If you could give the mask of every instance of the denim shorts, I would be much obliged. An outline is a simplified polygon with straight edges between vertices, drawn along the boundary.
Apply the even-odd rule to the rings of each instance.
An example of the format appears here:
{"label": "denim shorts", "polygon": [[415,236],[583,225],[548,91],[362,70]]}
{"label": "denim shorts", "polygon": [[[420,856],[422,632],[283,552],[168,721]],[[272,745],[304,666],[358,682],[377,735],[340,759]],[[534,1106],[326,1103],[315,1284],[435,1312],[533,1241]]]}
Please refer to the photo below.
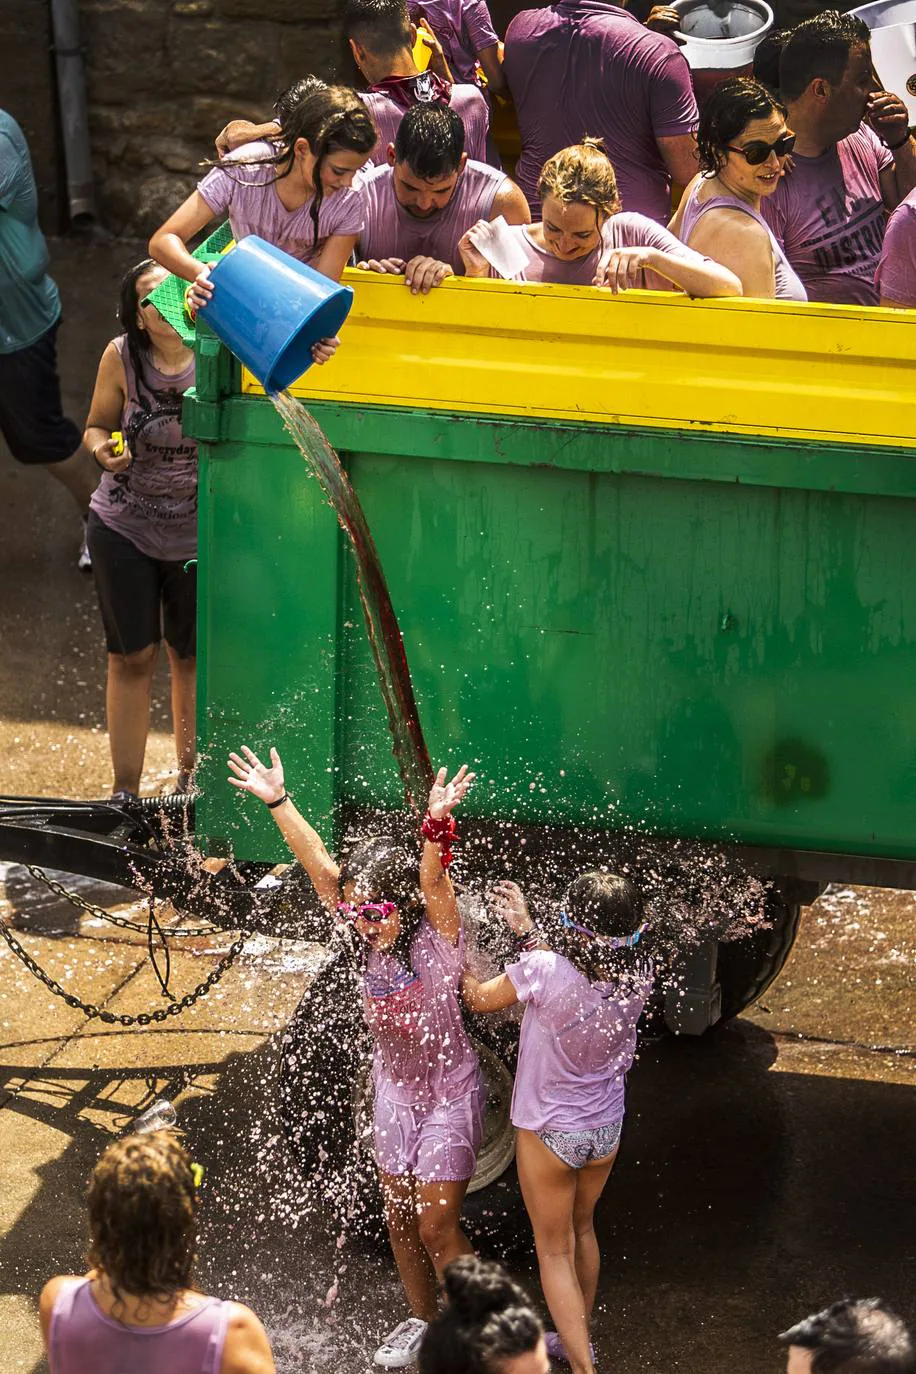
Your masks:
{"label": "denim shorts", "polygon": [[619,1144],[623,1123],[622,1119],[615,1123],[582,1131],[565,1131],[543,1130],[537,1132],[538,1137],[560,1160],[573,1169],[579,1169],[594,1161],[604,1159],[615,1151]]}

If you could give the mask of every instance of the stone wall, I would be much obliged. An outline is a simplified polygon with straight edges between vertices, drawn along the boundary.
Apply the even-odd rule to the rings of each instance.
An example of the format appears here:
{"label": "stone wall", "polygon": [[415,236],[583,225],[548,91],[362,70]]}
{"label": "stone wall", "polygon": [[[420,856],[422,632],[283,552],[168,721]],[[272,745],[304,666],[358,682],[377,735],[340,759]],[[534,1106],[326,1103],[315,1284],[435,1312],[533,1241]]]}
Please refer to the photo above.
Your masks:
{"label": "stone wall", "polygon": [[80,0],[81,35],[86,57],[88,96],[97,190],[102,221],[113,233],[146,236],[192,191],[201,173],[200,162],[214,155],[213,139],[230,117],[265,118],[278,91],[308,73],[352,79],[340,35],[337,0]]}

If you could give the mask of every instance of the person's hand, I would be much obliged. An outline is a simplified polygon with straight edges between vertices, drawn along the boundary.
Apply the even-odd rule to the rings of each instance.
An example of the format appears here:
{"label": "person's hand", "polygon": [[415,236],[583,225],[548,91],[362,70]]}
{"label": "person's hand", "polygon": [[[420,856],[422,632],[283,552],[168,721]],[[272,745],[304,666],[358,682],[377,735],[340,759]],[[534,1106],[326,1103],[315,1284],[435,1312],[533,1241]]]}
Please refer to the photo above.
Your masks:
{"label": "person's hand", "polygon": [[429,51],[428,69],[444,79],[451,81],[452,75],[441,44],[437,36],[424,17],[420,17],[416,25],[418,38]]}
{"label": "person's hand", "polygon": [[246,746],[242,746],[241,753],[244,757],[234,753],[229,755],[228,765],[234,775],[228,778],[229,783],[239,789],[249,792],[263,802],[270,803],[277,801],[284,795],[284,771],[279,755],[274,747],[270,749],[271,766],[269,768],[262,763],[254,752]]}
{"label": "person's hand", "polygon": [[230,132],[235,121],[230,121],[217,135],[215,141],[215,147],[218,158],[222,158],[232,151],[233,146],[230,140]]}
{"label": "person's hand", "polygon": [[636,288],[640,286],[639,273],[645,269],[651,267],[653,250],[647,247],[628,247],[614,250],[599,262],[592,285],[606,288],[615,293],[628,289]]}
{"label": "person's hand", "polygon": [[399,258],[385,258],[379,259],[360,260],[356,265],[359,270],[370,271],[383,274],[398,275],[403,275],[406,265],[406,261]]}
{"label": "person's hand", "polygon": [[487,897],[491,911],[498,917],[517,935],[527,934],[533,927],[526,899],[518,885],[508,879],[495,884]]}
{"label": "person's hand", "polygon": [[204,265],[191,283],[190,287],[186,294],[186,300],[193,319],[199,309],[208,304],[212,296],[214,289],[213,283],[209,279],[211,269],[209,265]]}
{"label": "person's hand", "polygon": [[441,767],[438,771],[429,795],[427,810],[433,819],[441,819],[451,814],[452,809],[463,799],[475,780],[476,774],[468,771],[467,765],[463,765],[451,780],[447,782],[447,768]]}
{"label": "person's hand", "polygon": [[437,287],[448,277],[454,275],[451,265],[427,256],[421,255],[409,261],[404,270],[406,284],[413,294],[427,294],[432,288]]}
{"label": "person's hand", "polygon": [[318,341],[312,346],[312,361],[316,364],[323,364],[330,360],[334,355],[340,345],[340,340],[337,336],[329,338],[325,338]]}
{"label": "person's hand", "polygon": [[125,441],[120,453],[115,453],[115,442],[112,437],[95,447],[92,452],[95,460],[99,465],[112,474],[117,474],[125,471],[131,464],[133,456],[129,447]]}
{"label": "person's hand", "polygon": [[458,248],[464,266],[466,276],[480,278],[489,276],[490,266],[487,260],[477,246],[477,236],[480,231],[480,227],[487,222],[481,220],[469,228],[459,241]]}
{"label": "person's hand", "polygon": [[888,145],[898,144],[903,140],[909,129],[909,114],[906,106],[900,97],[888,91],[877,91],[869,96],[866,108],[866,117],[876,135]]}
{"label": "person's hand", "polygon": [[676,9],[669,5],[663,4],[658,4],[653,6],[647,18],[644,22],[646,27],[651,30],[674,38],[676,32],[680,27],[682,17]]}

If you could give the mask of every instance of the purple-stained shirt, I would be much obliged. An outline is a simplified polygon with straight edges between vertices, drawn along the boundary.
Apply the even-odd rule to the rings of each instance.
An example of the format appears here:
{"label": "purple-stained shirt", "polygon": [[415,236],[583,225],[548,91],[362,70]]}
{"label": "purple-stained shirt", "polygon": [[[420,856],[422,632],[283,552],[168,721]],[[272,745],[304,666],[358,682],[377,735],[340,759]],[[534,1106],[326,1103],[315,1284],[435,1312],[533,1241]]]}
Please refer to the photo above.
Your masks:
{"label": "purple-stained shirt", "polygon": [[149,557],[166,560],[190,559],[197,554],[198,456],[196,441],[183,435],[181,420],[182,395],[195,383],[195,364],[193,355],[184,371],[176,375],[163,374],[146,361],[143,386],[139,385],[127,346],[126,334],[114,341],[124,367],[127,397],[120,424],[134,459],[123,473],[104,472],[89,504],[105,525],[123,536]]}
{"label": "purple-stained shirt", "polygon": [[[508,226],[508,231],[526,254],[527,265],[520,279],[526,282],[573,285],[591,285],[600,260],[607,252],[620,248],[647,246],[660,250],[684,261],[699,265],[710,260],[685,245],[669,231],[644,215],[622,212],[610,217],[601,228],[601,244],[586,256],[572,261],[560,259],[538,246],[531,235],[529,225]],[[642,271],[640,284],[641,289],[676,290],[672,283],[652,271]],[[491,276],[497,275],[491,267]]]}
{"label": "purple-stained shirt", "polygon": [[886,223],[879,174],[893,163],[893,156],[870,129],[864,126],[816,158],[793,154],[794,165],[781,180],[776,191],[763,200],[762,213],[806,289],[810,301],[867,306],[879,304],[875,276],[879,260]]}
{"label": "purple-stained shirt", "polygon": [[893,212],[887,223],[882,250],[875,278],[879,296],[910,308],[916,308],[916,188],[913,188]]}
{"label": "purple-stained shirt", "polygon": [[427,255],[450,264],[456,275],[462,275],[464,271],[457,243],[469,227],[481,219],[489,220],[496,195],[508,179],[504,173],[485,164],[469,159],[460,174],[452,197],[444,208],[425,218],[416,218],[396,200],[392,168],[388,166],[375,168],[359,180],[358,189],[363,203],[365,224],[358,248],[360,259],[401,258],[408,261],[419,255]]}
{"label": "purple-stained shirt", "polygon": [[422,16],[439,39],[455,81],[476,83],[477,77],[475,62],[477,53],[499,41],[485,0],[407,0],[411,21],[417,22]]}
{"label": "purple-stained shirt", "polygon": [[530,1130],[582,1131],[613,1124],[624,1117],[625,1075],[632,1064],[636,1042],[636,1027],[651,986],[651,975],[629,976],[617,982],[590,982],[569,960],[551,951],[535,949],[504,969],[525,1008],[510,1116],[515,1127]]}
{"label": "purple-stained shirt", "polygon": [[804,286],[789,262],[773,232],[760,213],[747,203],[734,196],[714,196],[701,203],[697,197],[703,181],[703,177],[696,179],[684,207],[680,231],[683,241],[688,243],[699,220],[707,214],[717,209],[725,209],[742,213],[755,220],[765,230],[770,242],[774,268],[774,298],[801,301],[808,299]]}
{"label": "purple-stained shirt", "polygon": [[[486,162],[490,115],[488,103],[478,87],[467,84],[453,84],[450,91],[449,105],[462,120],[465,131],[465,150],[469,159]],[[391,97],[382,92],[360,92],[360,96],[373,116],[379,132],[379,138],[370,160],[374,165],[387,165],[387,148],[394,143],[396,133],[405,112]]]}
{"label": "purple-stained shirt", "polygon": [[129,1326],[106,1315],[96,1303],[89,1279],[84,1278],[62,1285],[51,1313],[48,1358],[50,1374],[121,1374],[128,1370],[140,1374],[219,1374],[231,1304],[215,1298],[202,1296],[199,1306],[166,1324],[152,1327]]}
{"label": "purple-stained shirt", "polygon": [[362,228],[362,205],[356,190],[346,188],[324,195],[319,206],[317,242],[312,214],[315,197],[310,197],[297,209],[287,210],[276,190],[277,167],[273,164],[239,163],[240,159],[268,157],[275,151],[272,144],[258,141],[237,149],[218,167],[212,168],[198,184],[197,190],[215,214],[228,214],[235,240],[255,234],[303,262],[310,263],[319,256],[330,236],[357,236]]}
{"label": "purple-stained shirt", "polygon": [[420,1107],[440,1105],[471,1092],[479,1083],[479,1060],[469,1041],[460,1009],[458,986],[466,962],[463,932],[454,946],[424,919],[412,943],[409,969],[390,953],[371,950],[363,983],[364,1014],[375,1041],[373,1073],[376,1090],[389,1101]]}
{"label": "purple-stained shirt", "polygon": [[665,225],[671,214],[671,180],[657,143],[658,138],[694,134],[698,125],[697,106],[687,62],[671,38],[651,32],[624,10],[597,0],[561,0],[557,4],[520,13],[510,22],[505,41],[504,73],[515,103],[523,147],[515,174],[530,203],[534,220],[540,217],[537,184],[542,165],[558,151],[589,136],[602,137],[614,166],[624,210],[641,213]]}

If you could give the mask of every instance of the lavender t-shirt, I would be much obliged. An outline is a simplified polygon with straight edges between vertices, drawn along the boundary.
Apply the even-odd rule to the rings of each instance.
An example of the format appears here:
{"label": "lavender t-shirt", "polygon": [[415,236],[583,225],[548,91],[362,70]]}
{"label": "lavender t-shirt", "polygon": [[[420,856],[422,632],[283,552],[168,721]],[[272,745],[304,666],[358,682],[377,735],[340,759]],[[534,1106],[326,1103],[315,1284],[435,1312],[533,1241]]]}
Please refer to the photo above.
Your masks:
{"label": "lavender t-shirt", "polygon": [[477,82],[475,61],[477,53],[499,41],[485,0],[407,0],[411,21],[417,22],[422,16],[439,39],[453,75],[458,82]]}
{"label": "lavender t-shirt", "polygon": [[363,986],[364,1013],[375,1040],[373,1072],[376,1089],[389,1101],[415,1106],[430,1106],[447,1102],[470,1093],[479,1084],[479,1062],[467,1036],[458,999],[458,985],[465,965],[464,934],[454,946],[424,918],[411,947],[411,967],[407,970],[392,954],[371,950]]}
{"label": "lavender t-shirt", "polygon": [[879,296],[910,308],[916,308],[916,188],[914,188],[894,211],[888,220],[875,280]]}
{"label": "lavender t-shirt", "polygon": [[324,195],[319,208],[317,242],[312,212],[315,196],[310,197],[297,209],[287,210],[276,190],[277,167],[273,164],[239,164],[240,159],[269,157],[274,150],[270,143],[255,142],[238,149],[221,166],[212,168],[198,184],[197,190],[215,214],[227,214],[236,241],[253,233],[305,263],[314,262],[332,235],[354,236],[359,234],[363,226],[361,201],[356,191],[346,188]]}
{"label": "lavender t-shirt", "polygon": [[870,129],[864,126],[816,158],[794,154],[794,165],[781,180],[776,191],[762,201],[762,213],[806,289],[810,301],[867,306],[878,305],[875,277],[885,230],[885,216],[879,174],[893,163],[893,156]]}
{"label": "lavender t-shirt", "polygon": [[[685,245],[666,229],[641,214],[623,212],[612,216],[602,225],[601,244],[586,256],[572,261],[560,259],[538,246],[526,225],[509,226],[509,231],[526,255],[528,263],[520,279],[524,281],[554,284],[591,285],[601,257],[613,249],[644,246],[654,248],[696,265],[711,261]],[[639,285],[642,289],[677,290],[671,283],[653,271],[642,271]]]}
{"label": "lavender t-shirt", "polygon": [[[450,92],[449,105],[462,120],[465,131],[465,149],[470,159],[486,162],[487,158],[487,139],[489,128],[489,106],[478,87],[467,84],[453,84]],[[360,96],[372,115],[379,132],[379,137],[370,160],[375,165],[386,165],[388,146],[394,143],[396,133],[405,112],[389,95],[383,92],[360,92]]]}
{"label": "lavender t-shirt", "polygon": [[534,950],[505,969],[525,1009],[510,1117],[516,1127],[530,1130],[582,1131],[616,1123],[624,1114],[625,1076],[632,1063],[636,1041],[636,1027],[650,988],[650,974],[618,982],[590,982],[569,960],[551,951]]}
{"label": "lavender t-shirt", "polygon": [[504,70],[517,111],[523,149],[515,173],[536,218],[540,217],[537,182],[543,163],[561,149],[580,142],[585,135],[603,138],[613,164],[624,210],[639,212],[665,225],[670,216],[671,180],[658,147],[657,138],[692,134],[699,121],[688,64],[673,40],[650,31],[626,11],[597,0],[562,0],[545,8],[521,12],[512,21],[506,34]]}
{"label": "lavender t-shirt", "polygon": [[401,258],[408,261],[419,255],[427,255],[450,264],[456,275],[462,275],[464,271],[457,243],[469,227],[481,219],[488,220],[498,191],[508,179],[502,171],[469,159],[459,176],[454,193],[445,208],[425,218],[414,217],[396,200],[392,168],[388,166],[375,168],[359,180],[359,193],[363,201],[365,225],[359,244],[360,259]]}

